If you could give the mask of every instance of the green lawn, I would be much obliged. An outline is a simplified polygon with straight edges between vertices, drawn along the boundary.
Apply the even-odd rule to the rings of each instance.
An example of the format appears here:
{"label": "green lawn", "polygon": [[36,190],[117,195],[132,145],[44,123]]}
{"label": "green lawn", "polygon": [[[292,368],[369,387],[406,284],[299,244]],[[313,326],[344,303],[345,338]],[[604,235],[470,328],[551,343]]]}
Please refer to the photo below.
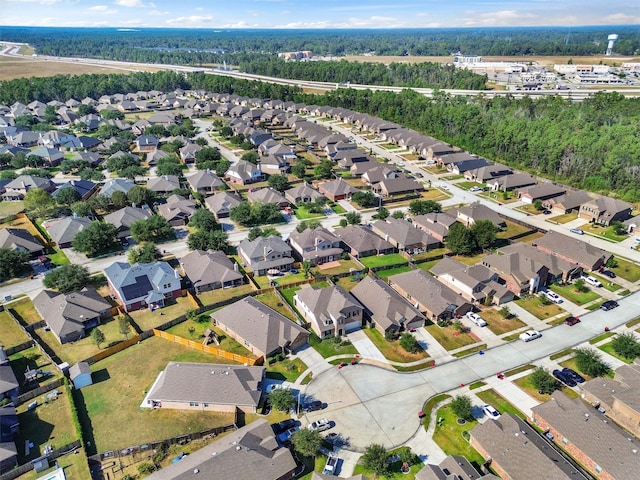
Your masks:
{"label": "green lawn", "polygon": [[450,257],[450,258],[466,265],[472,266],[480,262],[481,259],[487,255],[486,253],[481,253],[473,255],[465,256],[461,255],[457,255]]}
{"label": "green lawn", "polygon": [[499,335],[506,333],[525,326],[526,324],[514,316],[505,319],[498,311],[491,309],[487,309],[480,312],[480,316],[488,323],[487,329],[488,327],[494,334]]}
{"label": "green lawn", "polygon": [[454,353],[453,356],[457,358],[460,358],[474,354],[480,352],[478,351],[486,350],[487,346],[487,344],[480,344],[464,350]]}
{"label": "green lawn", "polygon": [[[383,477],[388,480],[397,480],[404,479],[411,480],[415,479],[415,475],[425,466],[419,461],[418,461],[410,467],[410,471],[406,473],[401,472],[402,462],[398,461],[390,463],[390,475]],[[378,479],[372,471],[365,469],[361,463],[357,463],[354,469],[353,475],[362,475],[370,479]],[[397,455],[402,450],[409,449],[409,447],[399,447],[388,452],[390,456]]]}
{"label": "green lawn", "polygon": [[268,378],[277,379],[290,382],[295,382],[302,373],[307,370],[307,366],[303,361],[298,358],[291,360],[287,359],[268,365],[266,374]]}
{"label": "green lawn", "polygon": [[163,308],[152,311],[147,308],[130,312],[130,316],[143,332],[144,331],[152,329],[184,314],[187,310],[196,308],[189,297],[178,297],[177,299],[167,302],[170,304]]}
{"label": "green lawn", "polygon": [[454,185],[465,190],[468,190],[474,187],[480,187],[485,188],[486,184],[479,183],[472,181],[465,181],[461,182],[458,182]]}
{"label": "green lawn", "polygon": [[618,276],[622,278],[631,282],[637,282],[640,278],[640,265],[631,262],[626,260],[619,257],[614,257],[618,264],[618,266],[610,269]]}
{"label": "green lawn", "polygon": [[[539,393],[530,380],[531,375],[527,375],[513,381],[516,385],[529,395],[537,400],[542,403],[546,402],[552,398],[552,395],[544,394]],[[559,390],[561,391],[571,398],[576,398],[579,396],[575,391],[570,388],[565,386],[561,386]]]}
{"label": "green lawn", "polygon": [[412,353],[408,352],[401,347],[398,340],[394,341],[388,341],[379,331],[374,328],[368,328],[363,330],[367,336],[388,360],[393,361],[407,363],[428,358],[429,356],[425,350],[421,349],[416,353]]}
{"label": "green lawn", "polygon": [[418,268],[423,270],[429,273],[432,267],[437,264],[442,260],[440,259],[435,259],[437,260],[432,260],[424,262],[418,263],[416,265]]}
{"label": "green lawn", "polygon": [[294,206],[294,213],[298,220],[304,220],[318,218],[325,216],[323,213],[310,213],[306,207],[302,204]]}
{"label": "green lawn", "polygon": [[359,353],[355,347],[350,343],[343,345],[339,342],[335,342],[338,338],[334,337],[322,340],[312,332],[309,339],[309,344],[324,358],[328,358],[337,355],[355,355]]}
{"label": "green lawn", "polygon": [[[64,470],[66,480],[85,480],[91,478],[91,474],[88,467],[88,462],[84,451],[78,450],[78,454],[69,455],[65,455],[56,459],[57,465]],[[48,469],[41,472],[37,472],[33,469],[17,478],[16,480],[36,480],[43,477],[47,479],[46,474],[54,471],[58,467],[52,466]]]}
{"label": "green lawn", "polygon": [[505,220],[507,228],[497,233],[496,237],[499,239],[508,239],[526,232],[534,230],[532,227],[525,226],[512,222],[508,220]]}
{"label": "green lawn", "polygon": [[[257,358],[253,354],[242,345],[235,340],[231,338],[222,330],[212,325],[211,322],[201,323],[190,320],[186,320],[168,329],[167,332],[190,340],[201,341],[203,334],[206,329],[212,329],[216,334],[219,341],[219,345],[212,343],[209,344],[210,346],[217,347],[225,351],[251,358]],[[188,329],[193,328],[193,336]],[[208,315],[214,311],[206,312]]]}
{"label": "green lawn", "polygon": [[36,323],[42,320],[42,318],[38,313],[35,308],[31,300],[27,297],[16,301],[9,304],[5,305],[5,308],[9,308],[17,319],[22,321],[27,324],[31,324]]}
{"label": "green lawn", "polygon": [[346,260],[339,260],[339,266],[330,268],[322,268],[318,267],[319,273],[323,275],[334,275],[342,273],[351,272],[361,271],[364,269],[358,264],[350,259]]}
{"label": "green lawn", "polygon": [[604,333],[599,335],[589,340],[589,344],[594,345],[599,342],[615,335],[615,333],[613,332],[606,332]]}
{"label": "green lawn", "polygon": [[408,264],[408,260],[405,257],[398,253],[393,254],[372,256],[361,258],[360,262],[367,267],[372,268],[391,265],[404,265]]}
{"label": "green lawn", "polygon": [[266,293],[253,297],[257,300],[271,308],[290,320],[294,321],[296,320],[295,316],[290,310],[284,303],[280,297],[274,293]]}
{"label": "green lawn", "polygon": [[556,304],[544,305],[538,295],[533,295],[518,299],[514,302],[538,318],[544,320],[555,316],[565,311]]}
{"label": "green lawn", "polygon": [[62,250],[57,247],[53,247],[54,253],[49,254],[47,255],[52,263],[57,266],[65,265],[70,263],[70,261],[66,255]]}
{"label": "green lawn", "polygon": [[40,377],[39,386],[42,386],[50,382],[59,376],[59,372],[51,362],[42,353],[36,346],[21,351],[10,356],[11,366],[16,376],[16,378],[22,387],[25,383],[25,379],[24,374],[27,369],[32,369],[39,370],[43,372],[48,372],[51,374],[45,377]]}
{"label": "green lawn", "polygon": [[24,209],[24,201],[2,201],[0,204],[0,219],[8,216],[15,215],[23,211]]}
{"label": "green lawn", "polygon": [[605,289],[611,292],[615,292],[621,289],[621,286],[615,283],[611,278],[592,272],[590,272],[589,275],[592,276],[600,281]]}
{"label": "green lawn", "polygon": [[201,293],[197,295],[197,296],[201,303],[205,306],[213,305],[221,301],[234,296],[245,296],[255,289],[249,284],[245,284],[240,286],[226,289],[218,289]]}
{"label": "green lawn", "polygon": [[440,327],[437,325],[428,325],[426,328],[431,335],[436,339],[441,346],[447,350],[452,350],[476,343],[476,340],[467,333],[460,333],[452,326],[444,327]]}
{"label": "green lawn", "polygon": [[377,275],[384,280],[386,280],[391,276],[411,271],[413,269],[408,265],[405,266],[389,269],[377,271],[376,274]]}
{"label": "green lawn", "polygon": [[624,362],[625,363],[629,364],[633,363],[633,359],[629,359],[620,355],[614,350],[613,346],[610,342],[605,344],[598,347],[599,349],[608,354]]}
{"label": "green lawn", "polygon": [[[85,429],[93,432],[92,444],[101,452],[166,438],[190,432],[202,431],[208,428],[233,422],[233,415],[222,413],[139,408],[145,394],[156,379],[159,372],[164,369],[169,361],[198,362],[217,364],[232,363],[223,359],[206,354],[157,337],[152,337],[144,341],[92,365],[94,384],[84,388],[78,392],[79,401],[78,408],[80,417],[85,425]],[[135,426],[135,428],[123,428],[123,426]]]}
{"label": "green lawn", "polygon": [[578,305],[582,305],[598,299],[601,296],[596,292],[586,285],[587,291],[585,292],[581,292],[576,289],[574,284],[563,285],[557,284],[552,284],[549,288],[561,296]]}
{"label": "green lawn", "polygon": [[616,235],[614,231],[614,227],[603,227],[597,224],[589,223],[579,227],[587,233],[594,235],[598,237],[606,239],[613,242],[620,242],[628,238],[628,235]]}
{"label": "green lawn", "polygon": [[[277,277],[273,277],[276,286],[283,286],[288,284],[295,283],[305,280],[305,276],[304,272],[300,271],[296,274],[288,273]],[[253,280],[257,283],[260,289],[270,288],[271,284],[272,278],[267,276],[254,276]]]}
{"label": "green lawn", "polygon": [[510,413],[516,415],[526,421],[526,415],[521,412],[518,408],[503,397],[493,389],[489,389],[481,392],[476,392],[476,395],[487,404],[491,405],[501,413]]}
{"label": "green lawn", "polygon": [[29,336],[23,331],[13,318],[11,318],[7,312],[3,311],[0,314],[0,332],[2,332],[0,339],[1,344],[5,348],[9,348],[13,346],[21,344],[30,340]]}
{"label": "green lawn", "polygon": [[555,216],[548,219],[546,220],[552,223],[563,224],[567,223],[574,220],[578,218],[578,217],[577,213],[576,213],[570,212],[572,213],[568,213]]}
{"label": "green lawn", "polygon": [[481,466],[484,461],[482,457],[469,443],[463,436],[473,429],[478,423],[475,419],[460,426],[457,422],[457,417],[449,406],[450,405],[446,405],[438,410],[437,417],[443,419],[435,429],[433,439],[447,455],[460,455],[467,458],[471,462]]}

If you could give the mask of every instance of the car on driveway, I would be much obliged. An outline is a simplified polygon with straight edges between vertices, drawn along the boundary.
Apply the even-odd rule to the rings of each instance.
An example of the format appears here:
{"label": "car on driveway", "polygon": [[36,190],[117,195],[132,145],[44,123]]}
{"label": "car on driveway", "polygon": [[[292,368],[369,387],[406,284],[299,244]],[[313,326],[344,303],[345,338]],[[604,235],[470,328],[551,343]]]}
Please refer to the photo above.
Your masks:
{"label": "car on driveway", "polygon": [[547,290],[544,294],[547,299],[554,303],[558,304],[563,302],[559,295],[554,292]]}
{"label": "car on driveway", "polygon": [[599,280],[592,276],[585,276],[581,278],[590,285],[597,287],[602,287],[602,283]]}
{"label": "car on driveway", "polygon": [[497,420],[501,416],[500,412],[490,405],[489,406],[488,404],[483,406],[483,412],[490,418],[494,420]]}
{"label": "car on driveway", "polygon": [[292,419],[287,419],[272,425],[272,429],[273,429],[275,434],[279,434],[284,432],[289,429],[292,428],[296,427],[298,423],[296,420]]}
{"label": "car on driveway", "polygon": [[563,383],[570,387],[575,387],[577,384],[572,378],[564,373],[560,370],[559,369],[555,369],[552,373],[555,378],[559,380]]}
{"label": "car on driveway", "polygon": [[578,317],[572,316],[568,316],[564,321],[565,324],[571,326],[576,325],[574,324],[580,323],[580,319]]}
{"label": "car on driveway", "polygon": [[576,382],[579,383],[583,383],[585,382],[585,378],[572,369],[570,368],[563,368],[562,371],[563,373],[571,378]]}
{"label": "car on driveway", "polygon": [[483,188],[478,186],[473,186],[475,187],[471,187],[469,191],[473,193],[480,192],[484,190]]}
{"label": "car on driveway", "polygon": [[421,172],[417,172],[416,174],[415,172],[416,177],[421,178],[425,177],[424,176]]}
{"label": "car on driveway", "polygon": [[576,228],[572,228],[571,230],[570,228],[570,232],[578,235],[584,235],[584,231],[580,229]]}
{"label": "car on driveway", "polygon": [[618,302],[617,302],[613,300],[608,300],[601,305],[600,309],[606,311],[608,311],[615,308],[619,306]]}
{"label": "car on driveway", "polygon": [[303,404],[303,408],[302,406],[304,412],[311,412],[321,410],[324,408],[324,403],[318,400],[315,400],[310,402]]}
{"label": "car on driveway", "polygon": [[616,278],[616,274],[612,271],[607,269],[601,269],[600,272],[603,275],[608,277],[612,279],[615,278]]}
{"label": "car on driveway", "polygon": [[524,332],[519,335],[520,340],[527,342],[540,338],[542,335],[541,333],[535,330],[530,330],[525,332]]}
{"label": "car on driveway", "polygon": [[325,431],[331,428],[331,423],[328,419],[324,418],[321,418],[308,424],[307,428],[310,430],[315,430],[321,432]]}
{"label": "car on driveway", "polygon": [[448,191],[451,188],[446,184],[440,184],[438,187],[444,190]]}
{"label": "car on driveway", "polygon": [[468,312],[466,315],[469,320],[470,320],[478,326],[481,327],[487,326],[487,322],[483,319],[477,314],[473,312]]}
{"label": "car on driveway", "polygon": [[297,426],[290,428],[281,433],[277,435],[277,439],[280,443],[284,445],[291,441],[291,438],[295,432],[299,430],[299,429],[300,428]]}

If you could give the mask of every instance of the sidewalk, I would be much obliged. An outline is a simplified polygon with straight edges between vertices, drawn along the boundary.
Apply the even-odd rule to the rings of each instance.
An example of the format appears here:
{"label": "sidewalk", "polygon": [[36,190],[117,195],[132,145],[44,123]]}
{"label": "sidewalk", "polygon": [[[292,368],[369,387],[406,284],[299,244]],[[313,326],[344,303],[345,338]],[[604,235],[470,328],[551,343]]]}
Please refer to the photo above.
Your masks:
{"label": "sidewalk", "polygon": [[385,363],[389,362],[382,354],[374,344],[367,336],[364,330],[358,330],[347,334],[347,337],[359,353],[361,357],[371,359]]}

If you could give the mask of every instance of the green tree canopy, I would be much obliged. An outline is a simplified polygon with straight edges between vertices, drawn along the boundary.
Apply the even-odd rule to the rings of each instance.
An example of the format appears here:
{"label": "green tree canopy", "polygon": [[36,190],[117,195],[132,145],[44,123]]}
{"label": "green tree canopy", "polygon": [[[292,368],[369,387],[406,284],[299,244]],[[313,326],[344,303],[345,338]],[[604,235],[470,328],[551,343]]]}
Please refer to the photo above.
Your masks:
{"label": "green tree canopy", "polygon": [[627,359],[631,360],[640,356],[640,343],[635,335],[631,332],[624,332],[624,333],[617,335],[611,342],[612,347],[617,354]]}
{"label": "green tree canopy", "polygon": [[199,230],[190,234],[187,241],[188,246],[190,250],[201,250],[205,251],[210,250],[218,250],[226,253],[230,253],[231,249],[228,242],[228,238],[226,233],[220,229],[216,229],[214,230]]}
{"label": "green tree canopy", "polygon": [[194,212],[189,221],[189,225],[200,230],[214,230],[220,228],[213,213],[207,209],[201,208]]}
{"label": "green tree canopy", "polygon": [[295,450],[302,455],[308,457],[315,457],[322,444],[323,438],[317,430],[313,430],[306,428],[302,428],[294,433],[291,440]]}
{"label": "green tree canopy", "polygon": [[387,460],[388,460],[389,455],[383,446],[379,444],[372,444],[367,446],[361,460],[364,468],[373,472],[379,476],[388,476],[390,470],[390,466]]}
{"label": "green tree canopy", "polygon": [[61,188],[57,193],[55,199],[58,204],[68,206],[75,202],[79,201],[81,199],[81,195],[76,191],[76,189],[71,186]]}
{"label": "green tree canopy", "polygon": [[602,361],[601,355],[593,349],[586,347],[582,347],[575,349],[575,355],[576,365],[580,371],[592,377],[601,377],[606,375],[610,370],[609,365]]}
{"label": "green tree canopy", "polygon": [[277,174],[269,175],[268,182],[269,187],[282,193],[286,190],[290,188],[290,187],[287,175]]}
{"label": "green tree canopy", "polygon": [[35,188],[28,190],[24,197],[24,203],[25,209],[36,213],[45,212],[56,206],[56,202],[48,192],[39,188]]}
{"label": "green tree canopy", "polygon": [[287,412],[293,408],[296,404],[296,399],[291,389],[284,389],[276,389],[272,390],[269,394],[269,399],[272,407],[279,411]]}
{"label": "green tree canopy", "polygon": [[542,367],[538,367],[531,373],[530,378],[531,384],[540,392],[544,394],[552,394],[559,386],[559,382]]}
{"label": "green tree canopy", "polygon": [[452,400],[451,405],[452,410],[458,417],[471,422],[474,418],[473,413],[473,407],[471,401],[469,397],[465,395],[458,395]]}
{"label": "green tree canopy", "polygon": [[153,242],[170,239],[174,237],[173,229],[169,223],[164,217],[157,215],[153,215],[147,219],[143,219],[133,222],[130,228],[134,240],[139,243],[151,241]]}
{"label": "green tree canopy", "polygon": [[128,259],[130,264],[141,263],[152,263],[161,259],[162,255],[161,253],[154,243],[150,242],[145,242],[140,245],[130,248],[128,255]]}
{"label": "green tree canopy", "polygon": [[88,226],[78,232],[73,239],[73,250],[84,253],[90,257],[115,250],[117,246],[116,236],[117,230],[115,226],[106,222],[92,221]]}
{"label": "green tree canopy", "polygon": [[372,192],[368,191],[358,191],[352,195],[351,200],[355,203],[364,208],[373,207],[377,206],[380,201],[379,197],[375,196]]}
{"label": "green tree canopy", "polygon": [[430,213],[438,213],[442,212],[442,207],[439,203],[432,200],[412,200],[409,205],[409,212],[415,216],[420,215],[424,215]]}
{"label": "green tree canopy", "polygon": [[127,196],[130,202],[138,207],[140,207],[145,204],[150,205],[156,200],[157,196],[155,192],[144,187],[143,186],[135,185],[128,191]]}
{"label": "green tree canopy", "polygon": [[489,248],[495,241],[498,228],[494,223],[489,220],[477,220],[470,228],[472,234],[478,247],[483,248]]}
{"label": "green tree canopy", "polygon": [[17,276],[23,272],[27,267],[27,263],[29,259],[29,253],[26,251],[8,248],[0,248],[0,282]]}
{"label": "green tree canopy", "polygon": [[451,250],[452,253],[462,255],[470,255],[476,248],[476,243],[473,235],[470,229],[459,223],[453,223],[449,229],[445,244],[447,248]]}
{"label": "green tree canopy", "polygon": [[67,264],[59,267],[48,273],[43,280],[43,284],[46,288],[55,289],[63,293],[82,289],[88,284],[89,278],[89,274],[87,268],[81,265],[73,264]]}

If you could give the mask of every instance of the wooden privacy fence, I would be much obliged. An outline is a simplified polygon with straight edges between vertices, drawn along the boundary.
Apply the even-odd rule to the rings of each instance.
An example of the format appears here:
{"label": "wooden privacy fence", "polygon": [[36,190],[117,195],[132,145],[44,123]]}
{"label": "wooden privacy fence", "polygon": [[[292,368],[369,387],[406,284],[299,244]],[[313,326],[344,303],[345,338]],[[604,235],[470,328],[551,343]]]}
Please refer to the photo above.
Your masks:
{"label": "wooden privacy fence", "polygon": [[99,352],[88,359],[84,360],[91,364],[95,363],[112,355],[121,351],[143,340],[143,335],[135,335],[127,340],[120,342],[113,346]]}
{"label": "wooden privacy fence", "polygon": [[[28,472],[34,470],[34,464],[30,461],[13,469],[5,473],[0,476],[0,480],[12,480],[17,478]],[[47,455],[51,465],[52,461],[77,449],[81,446],[79,441],[75,441],[73,442],[53,451]]]}
{"label": "wooden privacy fence", "polygon": [[204,345],[202,343],[194,341],[169,333],[155,329],[153,331],[154,335],[165,339],[188,347],[197,350],[234,361],[250,365],[261,365],[263,362],[263,357],[248,357],[226,351],[214,346]]}

